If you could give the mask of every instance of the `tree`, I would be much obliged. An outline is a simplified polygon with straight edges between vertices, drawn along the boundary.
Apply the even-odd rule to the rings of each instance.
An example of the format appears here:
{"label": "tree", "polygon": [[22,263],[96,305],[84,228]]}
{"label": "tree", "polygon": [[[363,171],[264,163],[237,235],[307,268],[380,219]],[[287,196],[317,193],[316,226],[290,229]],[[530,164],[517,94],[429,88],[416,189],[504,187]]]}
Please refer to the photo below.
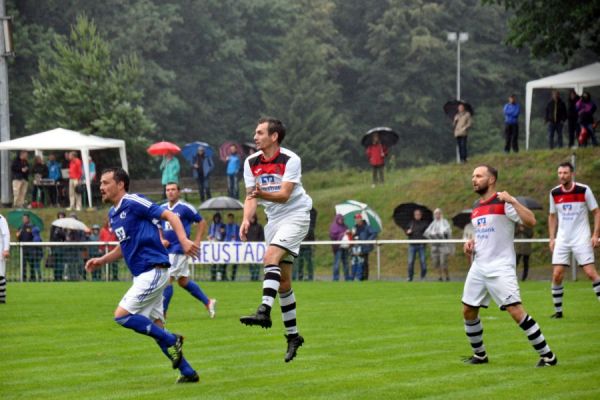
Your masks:
{"label": "tree", "polygon": [[531,0],[483,0],[484,4],[498,3],[503,4],[506,9],[514,11],[513,15],[509,20],[509,32],[506,42],[518,48],[529,46],[534,56],[546,56],[554,53],[562,56],[563,63],[566,63],[575,52],[580,49],[592,50],[598,57],[600,53],[600,25],[597,20],[600,15],[600,0],[547,0],[543,1]]}
{"label": "tree", "polygon": [[[71,30],[69,38],[58,36],[48,58],[40,61],[39,68],[39,78],[33,80],[33,105],[28,128],[35,131],[58,126],[100,136],[123,138],[126,141],[130,155],[143,153],[148,143],[146,137],[155,127],[145,114],[143,109],[139,103],[143,93],[137,88],[140,75],[137,57],[120,58],[113,66],[108,44],[97,32],[95,24],[84,16],[79,16]],[[131,172],[138,176],[148,172],[148,163],[138,157],[130,157]]]}

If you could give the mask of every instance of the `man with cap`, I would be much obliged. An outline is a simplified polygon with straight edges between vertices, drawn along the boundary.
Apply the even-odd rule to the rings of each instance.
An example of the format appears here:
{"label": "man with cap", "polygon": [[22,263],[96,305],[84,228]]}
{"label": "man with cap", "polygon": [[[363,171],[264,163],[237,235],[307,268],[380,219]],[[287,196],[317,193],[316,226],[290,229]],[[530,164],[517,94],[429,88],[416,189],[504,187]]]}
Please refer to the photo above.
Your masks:
{"label": "man with cap", "polygon": [[[359,213],[354,216],[356,224],[354,228],[355,231],[353,236],[357,236],[359,240],[375,240],[377,236],[377,232],[372,229],[366,222],[361,214]],[[360,245],[363,251],[364,263],[364,267],[363,271],[362,280],[368,280],[369,274],[369,267],[368,258],[369,254],[373,249],[373,245],[366,244],[368,245]]]}

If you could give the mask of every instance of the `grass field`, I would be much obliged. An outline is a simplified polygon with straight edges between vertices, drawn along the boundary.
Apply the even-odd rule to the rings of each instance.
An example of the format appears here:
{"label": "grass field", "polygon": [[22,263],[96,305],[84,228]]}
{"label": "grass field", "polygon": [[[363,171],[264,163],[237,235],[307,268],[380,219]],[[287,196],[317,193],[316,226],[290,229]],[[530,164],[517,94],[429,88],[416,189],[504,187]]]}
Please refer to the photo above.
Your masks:
{"label": "grass field", "polygon": [[600,399],[597,375],[600,368],[600,354],[597,349],[600,338],[599,320],[600,308],[588,282],[566,283],[565,319],[557,321],[549,318],[552,311],[548,282],[526,282],[522,284],[522,295],[526,308],[539,323],[549,343],[558,356],[560,366],[553,368],[534,368],[538,356],[529,345],[523,333],[506,314],[493,307],[482,312],[484,338],[490,357],[490,365],[465,366],[460,359],[471,352],[463,331],[460,300],[463,283],[336,282],[304,282],[296,284],[299,326],[306,341],[295,360],[287,365],[283,361],[285,346],[280,314],[274,313],[274,328],[268,331],[242,326],[238,320],[240,315],[254,311],[261,295],[258,283],[205,283],[205,292],[219,300],[217,318],[212,321],[186,291],[176,288],[169,316],[168,329],[186,335],[185,355],[200,374],[201,384],[174,385],[177,374],[152,340],[120,327],[112,319],[112,311],[128,287],[127,283],[10,283],[8,290],[8,304],[0,306],[0,341],[1,399],[275,399],[402,399],[427,398],[450,399],[568,399]]}

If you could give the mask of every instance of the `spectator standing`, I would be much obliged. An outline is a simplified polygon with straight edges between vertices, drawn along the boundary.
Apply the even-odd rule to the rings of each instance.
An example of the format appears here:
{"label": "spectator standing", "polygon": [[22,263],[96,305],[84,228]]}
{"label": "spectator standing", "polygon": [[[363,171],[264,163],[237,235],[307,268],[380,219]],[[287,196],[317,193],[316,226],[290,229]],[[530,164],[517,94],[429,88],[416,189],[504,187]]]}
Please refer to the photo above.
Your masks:
{"label": "spectator standing", "polygon": [[[47,267],[51,267],[54,268],[54,282],[62,281],[65,277],[64,275],[66,247],[60,246],[55,246],[50,249],[49,261],[47,261]],[[52,225],[50,231],[50,242],[66,242],[66,231],[62,228]],[[65,213],[61,211],[57,213],[57,219],[65,218]]]}
{"label": "spectator standing", "polygon": [[50,154],[48,157],[47,167],[48,169],[48,178],[53,180],[55,185],[49,192],[50,198],[50,202],[52,206],[58,206],[58,188],[57,186],[60,182],[62,178],[61,167],[60,163],[56,161],[56,158],[54,154]]}
{"label": "spectator standing", "polygon": [[48,167],[45,165],[41,156],[37,155],[34,159],[34,164],[32,168],[33,178],[33,186],[31,204],[32,208],[43,207],[45,200],[45,196],[44,189],[41,185],[42,179],[47,179],[49,174]]}
{"label": "spectator standing", "polygon": [[22,208],[24,205],[28,186],[29,170],[28,155],[27,151],[20,151],[18,156],[14,160],[11,166],[12,178],[13,200],[13,207],[18,208]]}
{"label": "spectator standing", "polygon": [[[250,218],[250,224],[248,229],[247,238],[248,242],[265,242],[264,230],[263,226],[259,223],[256,213]],[[253,281],[258,281],[259,279],[260,269],[261,265],[257,264],[249,264],[250,280]]]}
{"label": "spectator standing", "polygon": [[569,143],[569,147],[574,147],[576,143],[577,135],[579,131],[577,104],[580,98],[577,94],[573,88],[569,92],[569,97],[567,105],[567,119],[568,125]]}
{"label": "spectator standing", "polygon": [[[27,280],[27,266],[29,266],[29,281],[34,280],[35,275],[34,266],[34,248],[29,246],[23,248],[22,253],[23,257],[22,261],[23,265],[22,276],[22,280],[25,281]],[[24,214],[22,217],[22,222],[21,226],[17,229],[16,235],[17,241],[22,242],[33,242],[33,227],[30,221],[30,218],[28,214]]]}
{"label": "spectator standing", "polygon": [[344,222],[343,216],[341,214],[337,214],[330,226],[329,235],[330,240],[339,242],[339,244],[332,245],[332,250],[334,255],[333,270],[333,281],[339,281],[339,265],[341,261],[343,267],[344,277],[345,280],[350,280],[350,273],[348,263],[348,257],[349,245],[346,243],[342,243],[348,229]]}
{"label": "spectator standing", "polygon": [[[354,236],[358,237],[358,240],[375,240],[377,236],[377,232],[370,227],[363,218],[361,214],[356,214],[355,219]],[[363,273],[362,280],[368,280],[369,276],[369,253],[374,249],[373,245],[367,244],[361,245],[362,255],[364,259],[363,268]]]}
{"label": "spectator standing", "polygon": [[[364,263],[364,254],[362,249],[362,245],[358,244],[354,244],[350,246],[351,258],[351,266],[352,264],[351,280],[362,280],[363,271]],[[354,236],[353,240],[358,240],[358,236]]]}
{"label": "spectator standing", "polygon": [[[524,281],[528,278],[529,262],[530,256],[532,252],[532,247],[531,243],[515,243],[516,259],[516,266],[517,268],[522,258],[523,260],[523,268],[522,281]],[[523,224],[518,224],[515,230],[515,238],[520,239],[531,239],[533,236],[533,229]]]}
{"label": "spectator standing", "polygon": [[378,133],[373,134],[372,144],[366,148],[366,152],[369,162],[372,167],[372,188],[378,183],[384,184],[384,178],[385,158],[388,153],[388,148],[381,143]]}
{"label": "spectator standing", "polygon": [[567,118],[567,110],[564,103],[560,97],[560,93],[555,90],[552,93],[552,98],[547,104],[545,114],[545,121],[548,125],[548,141],[550,150],[554,148],[554,133],[556,133],[557,139],[557,146],[562,149],[563,143],[562,131],[564,122]]}
{"label": "spectator standing", "polygon": [[162,175],[161,182],[163,186],[163,198],[166,198],[166,185],[169,183],[175,183],[179,184],[180,166],[179,160],[172,154],[168,153],[163,159],[160,166],[160,170],[162,171]]}
{"label": "spectator standing", "polygon": [[199,146],[196,154],[193,159],[193,163],[194,176],[196,179],[201,202],[211,198],[210,183],[210,175],[214,167],[214,163],[211,157],[205,153],[205,147]]}
{"label": "spectator standing", "polygon": [[[208,235],[208,239],[211,241],[221,242],[225,240],[225,225],[222,221],[221,214],[218,212],[213,215],[213,220],[209,228]],[[214,263],[211,267],[211,280],[216,281],[218,276],[221,280],[223,278],[222,268],[219,272],[219,274],[217,274],[218,265]]]}
{"label": "spectator standing", "polygon": [[[92,242],[96,242],[100,241],[100,226],[97,224],[93,224],[90,234],[86,234],[86,240]],[[91,258],[100,257],[104,254],[100,251],[100,247],[96,245],[92,245],[94,246],[89,246],[87,250],[88,254],[85,261]],[[95,269],[91,274],[93,281],[101,281],[101,275],[102,269]]]}
{"label": "spectator standing", "polygon": [[[294,261],[293,276],[293,280],[307,280],[311,281],[314,280],[313,246],[309,245],[301,245],[298,255]],[[315,241],[315,232],[317,212],[314,208],[311,208],[310,213],[310,220],[309,229],[304,241]],[[306,263],[306,276],[304,272],[304,266]]]}
{"label": "spectator standing", "polygon": [[454,118],[453,124],[454,126],[454,135],[456,139],[459,152],[459,158],[462,163],[467,163],[467,143],[468,131],[472,124],[472,118],[471,114],[467,111],[464,104],[460,103],[458,106],[458,111]]}
{"label": "spectator standing", "polygon": [[518,145],[519,123],[518,119],[520,114],[520,106],[517,102],[516,95],[513,94],[508,97],[508,102],[503,109],[505,121],[505,145],[504,149],[505,153],[509,153],[512,146],[513,152],[517,153],[519,149]]}
{"label": "spectator standing", "polygon": [[[421,280],[425,279],[427,271],[426,260],[426,244],[409,244],[408,265],[408,281],[413,281],[415,257],[418,253],[419,257],[421,270],[420,276]],[[409,227],[406,232],[409,240],[421,240],[425,239],[424,233],[430,224],[422,219],[422,211],[419,209],[415,209],[413,215],[413,219],[411,222]]]}
{"label": "spectator standing", "polygon": [[228,196],[234,198],[239,199],[239,194],[238,175],[241,168],[241,160],[238,154],[237,150],[237,146],[233,145],[230,148],[230,153],[226,160],[227,164],[226,171],[228,179]]}
{"label": "spectator standing", "polygon": [[10,233],[9,229],[8,224],[4,216],[0,215],[0,304],[6,303],[6,260],[8,260],[10,255]]}
{"label": "spectator standing", "polygon": [[[225,226],[225,242],[240,242],[240,238],[239,233],[240,226],[235,222],[235,218],[232,213],[228,213],[227,218],[228,220]],[[233,263],[231,274],[231,281],[234,281],[236,278],[238,265]],[[227,264],[222,264],[222,272],[223,280],[227,280],[226,274]]]}
{"label": "spectator standing", "polygon": [[[433,243],[431,246],[431,258],[433,267],[439,270],[439,281],[450,281],[448,267],[448,257],[454,248],[452,244],[446,243]],[[442,210],[440,208],[436,208],[433,213],[434,219],[425,231],[424,236],[429,239],[449,239],[451,236],[451,227],[448,221],[443,216]]]}
{"label": "spectator standing", "polygon": [[80,211],[82,206],[82,194],[78,192],[78,187],[80,184],[83,176],[83,172],[82,163],[78,156],[76,152],[73,151],[69,153],[69,197],[70,203],[68,210],[77,209],[75,210]]}
{"label": "spectator standing", "polygon": [[[40,266],[42,260],[44,256],[44,250],[42,246],[38,246],[32,247],[32,251],[30,269],[30,280],[35,281],[42,281],[43,279]],[[33,226],[32,231],[33,238],[32,242],[41,243],[42,239],[40,234],[40,230],[37,226]]]}
{"label": "spectator standing", "polygon": [[[586,91],[582,95],[580,100],[576,104],[578,112],[579,118],[579,122],[581,129],[585,128],[588,134],[591,139],[593,146],[598,146],[598,141],[594,129],[594,117],[593,115],[597,109],[596,104],[592,101],[590,93]],[[587,137],[583,144],[584,147],[587,146]]]}
{"label": "spectator standing", "polygon": [[[98,240],[102,242],[114,242],[118,241],[117,237],[114,233],[110,227],[108,217],[105,217],[104,222],[99,232],[99,236]],[[112,281],[119,281],[119,266],[117,262],[109,263]],[[101,254],[105,254],[113,250],[116,247],[113,245],[104,245],[99,248]]]}

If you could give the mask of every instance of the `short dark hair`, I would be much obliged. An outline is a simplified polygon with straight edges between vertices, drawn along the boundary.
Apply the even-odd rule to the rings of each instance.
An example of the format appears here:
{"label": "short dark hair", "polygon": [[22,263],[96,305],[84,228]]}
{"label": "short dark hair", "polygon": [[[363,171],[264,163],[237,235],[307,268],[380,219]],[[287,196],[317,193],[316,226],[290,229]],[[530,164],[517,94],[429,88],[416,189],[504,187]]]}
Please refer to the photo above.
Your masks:
{"label": "short dark hair", "polygon": [[171,185],[176,185],[178,192],[180,189],[179,184],[176,182],[168,182],[165,186],[166,189],[166,186]]}
{"label": "short dark hair", "polygon": [[486,164],[481,164],[477,166],[477,168],[482,167],[486,168],[488,173],[493,176],[497,182],[498,176],[498,170],[490,165]]}
{"label": "short dark hair", "polygon": [[271,135],[276,132],[278,133],[278,144],[282,143],[285,137],[286,133],[286,128],[282,122],[282,121],[272,117],[264,117],[259,119],[258,124],[266,123],[268,124],[267,131],[269,135]]}
{"label": "short dark hair", "polygon": [[118,183],[123,181],[125,191],[129,191],[129,187],[130,179],[128,174],[123,168],[117,167],[110,167],[105,169],[104,169],[101,174],[102,175],[112,172],[114,180]]}
{"label": "short dark hair", "polygon": [[573,170],[574,172],[574,167],[571,163],[567,161],[568,162],[564,162],[560,163],[558,167],[568,167],[572,173]]}
{"label": "short dark hair", "polygon": [[234,218],[234,214],[232,213],[228,213],[227,216],[228,217]]}

